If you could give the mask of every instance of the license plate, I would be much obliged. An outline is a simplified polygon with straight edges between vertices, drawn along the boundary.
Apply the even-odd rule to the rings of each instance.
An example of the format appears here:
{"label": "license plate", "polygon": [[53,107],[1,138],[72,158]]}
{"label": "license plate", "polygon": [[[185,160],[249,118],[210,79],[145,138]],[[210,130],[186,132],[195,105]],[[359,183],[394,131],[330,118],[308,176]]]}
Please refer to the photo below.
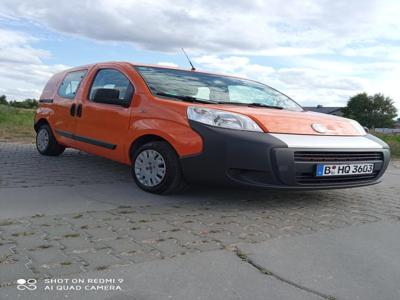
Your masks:
{"label": "license plate", "polygon": [[317,177],[328,176],[343,176],[352,175],[369,174],[373,173],[374,165],[375,164],[370,163],[366,163],[364,164],[318,164],[316,170],[316,175]]}

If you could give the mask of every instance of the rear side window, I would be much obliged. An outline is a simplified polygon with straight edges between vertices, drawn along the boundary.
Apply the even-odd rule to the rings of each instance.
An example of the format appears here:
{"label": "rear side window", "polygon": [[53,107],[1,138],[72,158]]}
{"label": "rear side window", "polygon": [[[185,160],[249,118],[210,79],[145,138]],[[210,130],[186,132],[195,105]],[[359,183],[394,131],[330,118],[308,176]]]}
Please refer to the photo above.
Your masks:
{"label": "rear side window", "polygon": [[118,91],[118,100],[123,100],[129,103],[133,95],[134,88],[129,80],[124,74],[117,70],[113,69],[100,69],[97,73],[90,90],[89,99],[93,101],[95,93],[99,89],[112,89]]}
{"label": "rear side window", "polygon": [[64,79],[61,84],[58,91],[59,96],[64,98],[73,99],[79,87],[80,83],[85,76],[87,72],[86,70],[81,70],[83,71],[76,71],[68,73],[64,78]]}

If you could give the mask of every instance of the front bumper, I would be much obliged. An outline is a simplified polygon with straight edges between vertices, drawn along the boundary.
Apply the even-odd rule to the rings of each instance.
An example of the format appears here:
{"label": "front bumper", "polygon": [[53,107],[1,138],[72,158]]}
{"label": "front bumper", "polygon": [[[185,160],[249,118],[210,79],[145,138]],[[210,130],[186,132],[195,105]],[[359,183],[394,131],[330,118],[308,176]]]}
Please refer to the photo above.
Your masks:
{"label": "front bumper", "polygon": [[[317,189],[344,188],[362,186],[378,183],[388,165],[390,158],[390,152],[386,144],[380,140],[370,135],[355,138],[318,136],[285,135],[233,130],[213,127],[196,122],[190,121],[191,126],[203,139],[203,152],[198,155],[180,158],[184,176],[187,181],[194,182],[229,185],[235,184],[248,186],[284,189]],[[366,162],[374,164],[374,173],[370,175],[325,177],[321,178],[314,176],[316,164],[329,162],[338,163],[355,163]]]}

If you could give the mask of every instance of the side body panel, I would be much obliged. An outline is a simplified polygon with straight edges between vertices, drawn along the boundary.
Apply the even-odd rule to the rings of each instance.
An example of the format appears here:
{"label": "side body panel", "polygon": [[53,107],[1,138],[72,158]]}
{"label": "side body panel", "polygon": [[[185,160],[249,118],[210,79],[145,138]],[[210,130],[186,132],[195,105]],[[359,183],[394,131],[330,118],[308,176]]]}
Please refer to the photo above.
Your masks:
{"label": "side body panel", "polygon": [[[76,147],[84,151],[125,163],[124,159],[126,139],[131,115],[131,107],[124,107],[117,105],[98,103],[89,100],[89,94],[92,83],[98,71],[104,68],[110,68],[118,70],[130,78],[125,66],[118,64],[111,63],[109,64],[98,64],[90,70],[86,77],[85,83],[81,86],[81,96],[78,100],[77,105],[81,105],[81,114],[77,118],[76,128],[74,133],[76,142]],[[134,95],[131,104],[136,101]]]}
{"label": "side body panel", "polygon": [[131,145],[137,140],[143,136],[148,135],[157,135],[170,143],[180,157],[185,157],[198,154],[202,151],[203,145],[203,141],[199,134],[192,129],[189,124],[186,111],[190,103],[158,98],[153,96],[140,75],[130,66],[132,71],[131,78],[134,81],[136,90],[136,96],[135,100],[132,104],[132,116],[127,140],[129,141],[126,146],[126,152],[125,161],[130,164],[130,153]]}
{"label": "side body panel", "polygon": [[[132,65],[123,63],[107,63],[96,65],[90,69],[81,85],[76,98],[76,105],[82,105],[82,111],[81,116],[76,118],[73,140],[73,147],[87,152],[127,164],[131,163],[131,148],[135,141],[144,136],[148,135],[157,136],[169,142],[180,157],[194,155],[202,152],[202,138],[190,128],[186,114],[188,103],[156,98],[151,94],[140,75],[133,69]],[[89,100],[90,88],[98,70],[105,68],[116,69],[123,73],[133,84],[135,91],[129,107],[99,103]]]}
{"label": "side body panel", "polygon": [[[88,70],[91,66],[86,66],[67,70],[56,74],[52,77],[46,85],[39,100],[39,107],[37,110],[35,118],[35,123],[41,119],[45,119],[49,123],[54,135],[58,142],[68,147],[76,147],[76,142],[72,139],[66,136],[74,133],[76,124],[76,119],[70,112],[75,111],[73,107],[81,96],[81,91],[80,87],[76,92],[74,99],[66,98],[61,97],[58,93],[60,85],[66,75],[71,72],[82,70]],[[81,80],[83,84],[85,79]],[[68,133],[63,135],[59,133]]]}

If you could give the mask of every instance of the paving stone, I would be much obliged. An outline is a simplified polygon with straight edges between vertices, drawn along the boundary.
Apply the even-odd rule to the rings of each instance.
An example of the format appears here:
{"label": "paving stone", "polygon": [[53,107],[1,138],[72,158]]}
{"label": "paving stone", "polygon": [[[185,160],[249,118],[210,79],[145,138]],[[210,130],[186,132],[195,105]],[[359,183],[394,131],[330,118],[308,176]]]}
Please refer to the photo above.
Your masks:
{"label": "paving stone", "polygon": [[66,236],[77,235],[79,236],[81,234],[79,230],[74,229],[73,227],[66,223],[62,225],[59,225],[47,227],[46,227],[42,230],[46,233],[46,237],[49,239],[62,239],[66,237]]}
{"label": "paving stone", "polygon": [[123,238],[125,239],[121,239],[110,241],[105,241],[104,244],[111,248],[114,254],[128,253],[135,250],[140,248],[139,244],[128,238]]}
{"label": "paving stone", "polygon": [[29,249],[36,248],[41,246],[46,245],[50,242],[46,239],[46,234],[44,233],[34,234],[30,235],[30,233],[32,233],[33,232],[28,231],[27,234],[29,233],[29,235],[26,236],[19,236],[14,238],[15,243],[18,249]]}
{"label": "paving stone", "polygon": [[140,224],[138,227],[134,226],[133,225],[131,229],[128,233],[130,237],[134,240],[138,242],[141,242],[145,240],[152,239],[158,239],[160,236],[158,232],[156,232],[152,231],[149,227],[140,226]]}
{"label": "paving stone", "polygon": [[0,287],[5,284],[15,281],[21,278],[34,278],[37,276],[26,266],[27,262],[26,259],[21,256],[14,256],[7,261],[0,264],[0,270],[1,276]]}
{"label": "paving stone", "polygon": [[87,252],[94,247],[94,243],[90,240],[87,238],[80,236],[78,237],[65,238],[58,241],[63,247],[63,251],[66,253],[78,253]]}
{"label": "paving stone", "polygon": [[160,251],[154,248],[144,244],[141,245],[137,244],[134,248],[128,251],[120,253],[118,253],[118,257],[119,257],[124,260],[127,260],[132,262],[137,263],[154,260],[163,258],[163,256]]}
{"label": "paving stone", "polygon": [[84,253],[80,253],[74,256],[75,257],[79,260],[82,260],[83,262],[84,267],[89,270],[100,270],[105,269],[113,265],[123,264],[123,261],[115,256],[115,255],[110,254],[112,250],[106,250],[92,251]]}
{"label": "paving stone", "polygon": [[199,252],[210,251],[224,248],[223,244],[212,240],[205,239],[201,239],[197,238],[199,239],[189,242],[183,242],[182,245],[186,248],[191,249],[195,249],[201,251]]}
{"label": "paving stone", "polygon": [[48,277],[61,277],[72,274],[78,274],[84,271],[85,271],[84,265],[78,262],[71,260],[67,259],[58,263],[57,263],[46,265],[45,271],[48,275]]}
{"label": "paving stone", "polygon": [[186,254],[188,251],[188,249],[184,247],[179,244],[178,240],[172,239],[161,239],[157,240],[148,240],[144,242],[146,244],[160,251],[163,256],[168,257],[173,257],[179,255]]}
{"label": "paving stone", "polygon": [[100,241],[115,240],[118,236],[116,233],[111,230],[111,228],[107,227],[98,227],[100,228],[86,229],[82,230],[89,236],[92,241]]}
{"label": "paving stone", "polygon": [[21,253],[25,255],[32,260],[32,264],[37,268],[46,268],[46,266],[59,263],[64,261],[69,258],[59,249],[51,247],[52,248],[43,249],[35,251],[21,251]]}
{"label": "paving stone", "polygon": [[13,244],[5,244],[0,246],[0,264],[4,261],[15,252],[12,251]]}

